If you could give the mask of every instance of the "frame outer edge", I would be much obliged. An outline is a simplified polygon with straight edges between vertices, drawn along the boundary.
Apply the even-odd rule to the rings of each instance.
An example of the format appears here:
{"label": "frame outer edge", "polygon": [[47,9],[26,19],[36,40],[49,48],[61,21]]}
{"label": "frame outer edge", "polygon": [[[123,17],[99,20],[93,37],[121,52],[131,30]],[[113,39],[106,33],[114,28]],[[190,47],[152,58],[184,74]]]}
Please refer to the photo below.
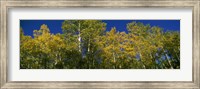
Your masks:
{"label": "frame outer edge", "polygon": [[[1,20],[0,27],[1,25],[0,30],[0,65],[0,88],[42,88],[46,88],[47,86],[50,88],[62,88],[66,87],[71,88],[96,88],[94,87],[103,88],[110,88],[114,87],[116,88],[118,86],[118,88],[137,88],[137,85],[133,84],[135,86],[123,84],[122,85],[113,85],[118,83],[112,83],[114,84],[110,85],[111,83],[104,84],[92,83],[94,84],[82,83],[74,83],[70,85],[66,84],[57,84],[56,86],[52,85],[50,85],[47,83],[38,83],[40,84],[32,83],[7,83],[7,71],[8,73],[7,66],[7,59],[8,54],[5,54],[8,52],[6,48],[8,48],[8,32],[6,26],[8,24],[6,20],[7,20],[7,16],[6,14],[8,9],[6,7],[9,3],[9,1],[17,1],[17,3],[13,2],[12,6],[13,5],[17,4],[20,5],[19,3],[23,3],[23,2],[31,4],[30,3],[28,0],[0,0],[0,22]],[[200,76],[199,71],[200,73],[200,61],[199,57],[200,53],[200,34],[199,36],[200,28],[199,26],[200,22],[200,0],[151,0],[154,1],[175,1],[175,2],[179,1],[179,2],[183,1],[187,1],[196,2],[194,9],[193,18],[195,18],[193,22],[194,22],[193,27],[195,33],[193,35],[197,36],[194,38],[196,42],[192,42],[196,45],[193,51],[194,53],[195,51],[197,55],[195,55],[196,60],[193,61],[193,64],[195,64],[194,68],[194,72],[195,71],[193,75],[194,80],[193,81],[195,85],[196,86],[191,85],[196,88],[200,89],[200,79],[199,81]],[[86,2],[89,1],[93,2],[90,4],[86,4],[87,7],[87,5],[91,6],[96,5],[98,6],[102,4],[91,4],[95,2],[92,0],[86,0]],[[147,88],[149,84],[148,83],[142,87],[140,88]],[[72,1],[71,3],[72,3],[74,2],[72,0],[57,0],[60,1]],[[182,83],[182,87],[173,87],[174,88],[184,88],[184,86]],[[148,87],[151,88],[155,88],[156,86],[162,88],[164,88],[156,85],[153,87]],[[75,0],[76,3],[73,4],[75,4],[79,6],[80,4]],[[35,1],[48,1],[46,0],[32,0]],[[126,1],[131,2],[131,0],[123,0]],[[133,2],[136,1],[140,2],[139,1],[139,0],[133,0]],[[54,4],[49,2],[50,6]],[[122,1],[120,0],[115,0],[112,2],[117,1]],[[150,1],[148,0],[140,0],[142,1]],[[109,0],[101,0],[104,1],[111,1]],[[171,89],[172,87],[173,86],[167,87]],[[79,1],[83,2],[83,0],[77,0]],[[35,4],[40,2],[37,2],[33,5],[37,5]],[[55,0],[49,0],[52,1],[57,1]],[[23,6],[27,6],[23,4],[24,5],[20,4]],[[196,52],[195,49],[195,48],[197,48]],[[99,2],[99,0],[96,1]],[[38,7],[40,5],[39,3]]]}
{"label": "frame outer edge", "polygon": [[[104,8],[113,7],[146,7],[160,7],[173,6],[171,7],[178,6],[183,6],[181,7],[188,6],[194,6],[192,5],[198,1],[196,0],[112,0],[114,1],[110,0],[77,0],[48,0],[50,1],[44,0],[12,0],[8,0],[7,3],[9,6],[16,7],[14,6],[27,7],[59,7],[59,8],[62,7],[95,7],[95,8],[98,7]],[[179,4],[182,3],[184,4]]]}
{"label": "frame outer edge", "polygon": [[[93,1],[98,1],[96,2],[103,1],[200,1],[198,0],[47,0],[50,1],[79,1],[77,2],[84,1],[90,1],[88,2]],[[48,1],[46,0],[6,0],[9,1]]]}
{"label": "frame outer edge", "polygon": [[196,67],[198,72],[197,75],[198,79],[196,80],[198,81],[197,84],[199,89],[200,89],[200,5],[200,0],[198,0],[198,14],[197,15],[198,19],[197,17],[198,21],[197,23],[198,25],[197,24],[198,28],[197,27],[198,31],[199,29],[198,34],[199,32],[198,36],[199,40],[198,38],[199,42],[197,43],[199,43],[198,47],[199,45],[199,55],[198,53],[199,57],[197,65],[199,66]]}
{"label": "frame outer edge", "polygon": [[6,50],[7,46],[6,44],[7,40],[6,35],[7,34],[6,25],[6,2],[8,1],[4,0],[1,0],[1,21],[0,25],[1,23],[0,33],[1,31],[0,35],[1,33],[0,39],[1,37],[0,41],[1,39],[1,45],[0,43],[1,47],[0,46],[1,50],[1,54],[0,59],[1,57],[0,62],[0,68],[1,66],[0,70],[1,74],[0,72],[1,76],[0,74],[1,82],[1,88],[6,84],[7,78],[6,80],[7,76],[6,74],[7,70],[7,66],[6,68],[7,62],[7,48]]}
{"label": "frame outer edge", "polygon": [[[194,22],[193,27],[194,31],[193,35],[194,37],[193,39],[197,42],[193,42],[194,44],[193,54],[195,54],[193,62],[193,80],[194,84],[199,88],[197,89],[200,89],[200,0],[198,0],[197,5],[196,3],[194,7],[193,18]],[[197,49],[199,50],[196,50]]]}
{"label": "frame outer edge", "polygon": [[198,3],[194,5],[192,15],[193,13],[192,17],[193,21],[191,22],[193,23],[192,26],[192,31],[193,29],[192,36],[192,40],[193,38],[192,43],[193,43],[192,46],[193,46],[192,49],[193,50],[192,53],[193,62],[192,63],[193,69],[192,67],[193,74],[192,72],[193,78],[192,76],[193,79],[193,83],[196,85],[194,86],[198,86],[198,79],[197,81],[198,75],[197,77],[198,73],[198,68],[195,68],[198,66],[198,62],[199,56],[198,57],[199,53],[199,50],[195,50],[195,49],[199,49],[198,43],[199,45],[199,41],[198,37],[199,39],[198,30],[199,32],[198,27],[198,13],[199,9],[198,11],[199,5],[198,7],[199,4]]}
{"label": "frame outer edge", "polygon": [[[1,26],[2,24],[1,25],[2,21],[2,16],[1,18],[2,10],[2,6],[1,8],[2,5],[1,4],[2,0],[0,0],[0,74],[2,73],[1,70],[1,45],[2,41],[1,40],[2,36],[1,38],[2,31],[1,33],[2,29],[1,27],[3,26]],[[0,89],[2,86],[2,82],[0,79],[0,85]],[[1,79],[2,76],[0,75],[0,78]]]}
{"label": "frame outer edge", "polygon": [[2,2],[4,1],[1,0],[0,3],[0,24],[1,22],[0,27],[1,25],[0,30],[0,80],[1,78],[0,83],[0,87],[1,89],[3,84],[2,83],[2,63],[1,65],[2,61],[2,48],[1,50],[2,46],[2,21],[3,23],[2,16],[2,11],[3,13],[2,8]]}
{"label": "frame outer edge", "polygon": [[2,4],[1,6],[2,0],[0,0],[0,75],[1,73],[0,77],[1,81],[0,79],[0,89],[2,86],[2,80],[1,82],[2,78],[1,74],[2,76],[1,72],[2,74],[1,69],[1,47],[2,39],[1,41],[2,36],[1,38],[2,31],[1,33],[2,29],[1,26],[2,28],[1,24],[2,26],[1,22],[2,24],[2,16],[1,18],[2,14],[1,16],[2,12]]}
{"label": "frame outer edge", "polygon": [[199,48],[198,53],[199,51],[198,55],[198,59],[196,60],[198,60],[196,68],[197,68],[197,74],[196,72],[197,76],[196,74],[197,78],[196,77],[197,81],[196,79],[197,83],[198,89],[200,89],[200,0],[198,0],[198,5],[197,18],[197,23],[198,37],[197,35],[198,41],[198,50]]}
{"label": "frame outer edge", "polygon": [[[195,3],[193,15],[193,21],[194,19],[193,24],[194,22],[193,27],[193,32],[194,30],[193,35],[193,42],[194,40],[193,44],[194,42],[193,47],[194,45],[193,49],[194,47],[193,52],[193,54],[195,54],[193,57],[193,80],[194,84],[198,87],[198,89],[200,88],[200,82],[199,77],[200,79],[200,72],[199,74],[200,70],[200,59],[199,61],[200,57],[200,37],[199,33],[200,35],[200,30],[199,26],[200,22],[200,2],[198,1],[196,5]],[[199,50],[196,50],[197,49]]]}

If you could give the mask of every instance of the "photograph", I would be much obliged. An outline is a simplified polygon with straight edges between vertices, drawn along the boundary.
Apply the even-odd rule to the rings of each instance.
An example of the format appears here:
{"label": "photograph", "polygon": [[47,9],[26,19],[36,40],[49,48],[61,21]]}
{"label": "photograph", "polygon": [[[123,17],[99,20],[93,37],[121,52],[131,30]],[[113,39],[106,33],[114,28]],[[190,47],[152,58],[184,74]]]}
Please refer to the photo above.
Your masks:
{"label": "photograph", "polygon": [[127,20],[97,20],[89,19],[81,20],[77,19],[51,20],[25,20],[21,19],[19,28],[20,30],[20,69],[180,69],[180,20]]}
{"label": "photograph", "polygon": [[0,0],[0,6],[1,10],[0,17],[0,36],[0,79],[0,89],[84,89],[158,89],[200,89],[200,4],[200,0],[114,0],[29,0]]}

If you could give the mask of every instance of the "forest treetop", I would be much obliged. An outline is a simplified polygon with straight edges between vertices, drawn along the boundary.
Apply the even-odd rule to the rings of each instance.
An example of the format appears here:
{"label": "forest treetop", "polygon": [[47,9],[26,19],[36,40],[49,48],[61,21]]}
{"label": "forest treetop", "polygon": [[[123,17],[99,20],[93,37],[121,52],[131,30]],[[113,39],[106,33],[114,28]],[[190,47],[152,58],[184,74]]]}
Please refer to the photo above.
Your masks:
{"label": "forest treetop", "polygon": [[114,26],[110,31],[106,31],[106,24],[100,20],[67,20],[62,23],[62,33],[54,34],[51,33],[51,29],[49,29],[47,25],[43,24],[39,30],[34,30],[33,33],[34,37],[28,36],[23,34],[23,28],[20,28],[20,68],[23,69],[71,69],[180,69],[180,35],[179,31],[165,31],[161,28],[156,26],[144,25],[143,23],[133,22],[127,24],[127,28],[128,32],[119,32]]}

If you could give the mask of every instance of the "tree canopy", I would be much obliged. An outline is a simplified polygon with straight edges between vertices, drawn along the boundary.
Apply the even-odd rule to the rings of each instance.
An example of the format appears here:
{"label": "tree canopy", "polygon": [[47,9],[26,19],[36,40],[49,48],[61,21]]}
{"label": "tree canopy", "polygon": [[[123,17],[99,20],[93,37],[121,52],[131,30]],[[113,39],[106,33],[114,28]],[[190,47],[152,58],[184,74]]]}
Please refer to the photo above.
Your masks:
{"label": "tree canopy", "polygon": [[29,36],[24,34],[23,29],[24,28],[20,28],[20,68],[23,69],[180,69],[180,33],[177,31],[165,31],[161,28],[156,26],[145,25],[142,23],[136,22],[132,22],[127,24],[127,28],[128,32],[121,32],[114,27],[110,31],[106,31],[106,24],[100,20],[67,20],[62,23],[62,33],[52,34],[50,30],[46,24],[41,25],[40,29],[33,31],[34,37]]}

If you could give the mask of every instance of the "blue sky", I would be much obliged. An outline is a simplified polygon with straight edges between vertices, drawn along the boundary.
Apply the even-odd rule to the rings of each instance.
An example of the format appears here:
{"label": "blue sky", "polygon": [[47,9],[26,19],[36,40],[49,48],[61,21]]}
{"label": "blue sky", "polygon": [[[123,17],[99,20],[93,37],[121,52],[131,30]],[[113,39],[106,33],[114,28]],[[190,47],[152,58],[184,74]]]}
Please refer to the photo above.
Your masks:
{"label": "blue sky", "polygon": [[[126,25],[126,24],[131,22],[134,21],[136,22],[140,22],[144,24],[150,24],[152,26],[158,26],[164,29],[164,31],[171,30],[176,31],[180,31],[180,20],[102,20],[103,22],[107,23],[106,31],[107,30],[109,32],[112,27],[116,27],[117,30],[121,32],[123,31],[127,32]],[[25,35],[29,35],[33,37],[33,30],[39,30],[41,25],[44,24],[46,24],[49,28],[51,33],[55,34],[58,33],[62,33],[62,28],[61,30],[62,22],[65,20],[20,20],[20,27],[22,27]]]}

